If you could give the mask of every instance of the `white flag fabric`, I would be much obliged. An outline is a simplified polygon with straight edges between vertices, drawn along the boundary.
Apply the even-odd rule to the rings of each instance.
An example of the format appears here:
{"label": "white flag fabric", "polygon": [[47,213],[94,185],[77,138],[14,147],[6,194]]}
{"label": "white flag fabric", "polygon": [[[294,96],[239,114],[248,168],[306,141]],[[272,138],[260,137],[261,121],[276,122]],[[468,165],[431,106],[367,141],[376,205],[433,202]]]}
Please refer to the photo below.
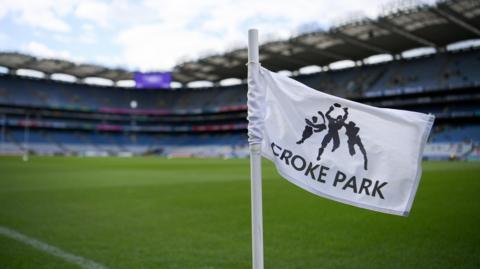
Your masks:
{"label": "white flag fabric", "polygon": [[421,175],[421,163],[423,150],[434,120],[434,116],[415,112],[373,107],[323,93],[308,87],[290,78],[272,72],[255,63],[249,63],[248,98],[249,140],[250,144],[261,144],[263,156],[274,163],[279,173],[290,182],[314,194],[351,205],[391,214],[407,216],[410,211]]}

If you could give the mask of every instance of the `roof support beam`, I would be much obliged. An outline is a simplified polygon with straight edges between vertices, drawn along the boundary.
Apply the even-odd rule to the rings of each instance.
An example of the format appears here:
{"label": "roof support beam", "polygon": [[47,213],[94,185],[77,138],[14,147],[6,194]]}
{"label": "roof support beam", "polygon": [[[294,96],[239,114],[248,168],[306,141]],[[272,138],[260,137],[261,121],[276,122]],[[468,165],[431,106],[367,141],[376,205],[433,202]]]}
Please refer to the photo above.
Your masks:
{"label": "roof support beam", "polygon": [[[241,62],[246,64],[248,60],[244,58],[237,56],[233,54],[227,54],[229,55],[225,55],[225,57],[232,59],[240,60]],[[284,69],[283,67],[273,64],[269,64],[270,68],[275,68],[279,70]],[[246,72],[241,76],[237,76],[240,78],[246,78]],[[263,51],[260,53],[263,54]]]}
{"label": "roof support beam", "polygon": [[448,20],[457,25],[473,33],[478,36],[480,36],[480,29],[470,24],[463,19],[462,20],[463,15],[459,14],[444,4],[438,6],[438,8],[434,9],[432,9],[432,11]]}
{"label": "roof support beam", "polygon": [[[260,47],[261,53],[261,55],[264,55],[269,56],[269,59],[266,60],[270,60],[270,56],[271,57],[279,56],[279,54],[270,51],[264,47]],[[243,58],[234,54],[228,54],[224,56],[231,59],[241,60],[241,65],[242,65],[246,64],[248,60],[247,58]],[[272,68],[275,68],[279,70],[282,69],[284,69],[284,67],[278,65],[278,64],[271,63],[268,65]],[[280,55],[281,58],[282,57],[286,57],[291,63],[298,64],[302,64],[304,63],[299,63],[299,61],[291,60],[293,59],[287,56]],[[245,77],[246,75],[246,71],[245,74],[240,77]]]}
{"label": "roof support beam", "polygon": [[32,69],[31,65],[36,64],[34,63],[38,60],[34,59],[29,59],[31,60],[28,60],[24,62],[17,66],[14,66],[14,68],[19,69]]}
{"label": "roof support beam", "polygon": [[231,60],[237,60],[241,62],[243,64],[247,64],[248,59],[246,58],[244,58],[240,56],[238,56],[234,54],[230,53],[231,54],[226,54],[222,57],[224,57]]}
{"label": "roof support beam", "polygon": [[215,68],[214,70],[207,72],[210,73],[214,73],[212,74],[217,75],[220,73],[226,75],[236,75],[231,72],[232,68],[230,68],[221,64],[214,63],[210,61],[209,62],[207,57],[206,59],[202,59],[198,61],[201,63]]}
{"label": "roof support beam", "polygon": [[[106,75],[110,73],[112,73],[113,70],[111,70],[107,69],[99,72],[94,75],[101,78],[103,78],[108,79],[113,81],[116,82],[123,79],[134,79],[133,76],[129,78],[121,77],[124,76],[123,70],[121,74],[120,72],[117,73],[113,76],[107,77]],[[125,72],[126,74],[126,71]]]}
{"label": "roof support beam", "polygon": [[192,80],[184,82],[187,83],[196,80],[205,80],[204,73],[201,74],[203,75],[199,75],[197,72],[199,71],[196,71],[186,70],[182,68],[174,71],[183,74],[181,75],[187,76],[193,78]]}
{"label": "roof support beam", "polygon": [[336,32],[329,32],[328,34],[334,37],[342,40],[353,45],[372,51],[376,53],[385,54],[393,54],[389,51],[384,49],[360,40],[351,36],[345,34],[338,31],[334,31]]}
{"label": "roof support beam", "polygon": [[322,57],[326,57],[335,60],[343,60],[348,59],[348,57],[335,53],[320,49],[315,47],[316,46],[306,44],[301,42],[302,41],[290,41],[294,46],[298,46],[306,50],[310,53],[315,54]]}
{"label": "roof support beam", "polygon": [[208,66],[210,66],[216,68],[225,68],[225,66],[211,62],[206,59],[200,59],[199,62]]}
{"label": "roof support beam", "polygon": [[[183,83],[187,83],[195,80],[196,79],[192,77],[187,75],[184,73],[177,70],[172,72],[172,76],[174,80],[179,82],[183,84]],[[184,78],[180,78],[175,74],[180,74],[181,77],[185,77]]]}
{"label": "roof support beam", "polygon": [[402,28],[397,26],[390,22],[385,18],[380,18],[378,22],[373,22],[377,27],[382,28],[388,30],[417,43],[418,44],[423,46],[434,47],[438,47],[434,43],[410,32]]}
{"label": "roof support beam", "polygon": [[[237,60],[241,62],[241,66],[245,67],[245,71],[240,74],[232,74],[234,77],[242,79],[246,78],[247,72],[246,73],[246,68],[245,66],[248,60],[247,58],[244,58],[231,53],[229,54],[225,54],[224,56],[225,58],[233,60]],[[271,68],[274,68],[278,70],[284,69],[283,67],[273,64],[269,64],[270,69]],[[262,50],[262,55],[264,54]]]}
{"label": "roof support beam", "polygon": [[291,57],[278,52],[274,52],[270,50],[267,48],[263,48],[262,53],[264,53],[274,58],[278,58],[284,61],[297,65],[306,66],[311,65],[311,63],[307,61],[294,56],[293,54],[292,57]]}
{"label": "roof support beam", "polygon": [[97,76],[102,74],[100,73],[102,73],[109,70],[107,69],[102,67],[102,69],[100,70],[89,71],[85,72],[80,72],[83,74],[79,75],[76,73],[76,69],[81,68],[83,67],[81,66],[76,66],[74,65],[69,67],[64,70],[65,71],[64,73],[71,75],[80,79],[86,78],[89,77],[99,77]]}

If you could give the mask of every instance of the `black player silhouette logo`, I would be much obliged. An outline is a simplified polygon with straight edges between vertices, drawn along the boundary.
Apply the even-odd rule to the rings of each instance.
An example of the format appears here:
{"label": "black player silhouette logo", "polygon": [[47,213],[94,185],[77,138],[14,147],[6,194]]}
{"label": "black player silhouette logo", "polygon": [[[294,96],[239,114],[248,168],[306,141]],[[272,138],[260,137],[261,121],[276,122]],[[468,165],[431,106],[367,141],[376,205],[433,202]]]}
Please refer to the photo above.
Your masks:
{"label": "black player silhouette logo", "polygon": [[321,146],[318,151],[317,160],[320,160],[322,154],[323,154],[324,150],[329,143],[333,140],[333,144],[332,153],[339,147],[340,143],[339,135],[339,131],[343,126],[348,116],[348,108],[343,108],[344,112],[344,115],[338,115],[335,119],[331,115],[335,107],[341,107],[341,104],[335,103],[332,107],[331,105],[326,115],[328,122],[328,130],[321,143]]}
{"label": "black player silhouette logo", "polygon": [[364,169],[367,170],[368,161],[366,152],[360,137],[358,134],[360,130],[360,128],[356,126],[357,125],[353,122],[351,120],[348,124],[344,125],[346,129],[346,134],[348,138],[347,143],[348,143],[349,151],[350,155],[352,156],[356,154],[355,149],[355,145],[357,145],[363,156],[364,160]]}
{"label": "black player silhouette logo", "polygon": [[[347,137],[347,142],[349,150],[349,154],[352,156],[356,155],[355,146],[359,146],[358,147],[363,156],[364,162],[364,169],[367,170],[368,164],[367,154],[359,135],[360,129],[353,120],[346,123],[349,114],[348,107],[342,107],[340,104],[336,103],[331,106],[325,115],[320,111],[317,112],[323,118],[323,123],[317,124],[318,119],[315,115],[310,119],[305,119],[306,125],[303,131],[301,139],[295,143],[301,144],[306,140],[310,138],[314,133],[318,133],[326,129],[327,131],[321,142],[321,145],[318,151],[317,160],[320,160],[323,153],[327,146],[331,143],[333,143],[331,152],[334,152],[340,145],[340,137],[339,133],[342,128],[345,128],[345,133]],[[334,117],[331,113],[337,108],[343,110],[343,113]],[[325,123],[327,119],[328,123]]]}
{"label": "black player silhouette logo", "polygon": [[307,117],[307,119],[305,119],[306,125],[302,134],[302,136],[301,140],[300,140],[295,143],[300,144],[301,144],[307,139],[311,137],[314,132],[317,133],[322,131],[327,128],[326,127],[325,122],[325,118],[322,112],[319,112],[319,113],[323,120],[323,123],[319,124],[317,124],[318,117],[314,116],[312,117],[310,121]]}

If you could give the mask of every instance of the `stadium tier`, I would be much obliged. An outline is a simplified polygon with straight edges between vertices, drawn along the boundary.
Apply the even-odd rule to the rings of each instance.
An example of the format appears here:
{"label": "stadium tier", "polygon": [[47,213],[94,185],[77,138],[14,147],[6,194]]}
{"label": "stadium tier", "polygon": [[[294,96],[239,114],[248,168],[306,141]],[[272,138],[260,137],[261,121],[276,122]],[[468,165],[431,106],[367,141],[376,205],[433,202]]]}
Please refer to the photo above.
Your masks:
{"label": "stadium tier", "polygon": [[[141,154],[157,154],[169,156],[246,156],[246,85],[224,86],[197,89],[143,90],[62,82],[46,79],[39,79],[3,74],[0,78],[0,120],[2,124],[2,143],[1,152],[5,154],[20,154],[26,151],[39,154],[116,155]],[[438,119],[430,142],[437,144],[461,143],[467,145],[460,150],[444,147],[427,147],[426,156],[437,158],[465,157],[469,154],[475,154],[474,146],[480,142],[479,108],[480,64],[480,50],[469,50],[441,52],[417,57],[298,76],[294,78],[311,87],[331,94],[378,106],[404,109],[435,114]],[[131,107],[132,100],[136,103],[135,108]]]}

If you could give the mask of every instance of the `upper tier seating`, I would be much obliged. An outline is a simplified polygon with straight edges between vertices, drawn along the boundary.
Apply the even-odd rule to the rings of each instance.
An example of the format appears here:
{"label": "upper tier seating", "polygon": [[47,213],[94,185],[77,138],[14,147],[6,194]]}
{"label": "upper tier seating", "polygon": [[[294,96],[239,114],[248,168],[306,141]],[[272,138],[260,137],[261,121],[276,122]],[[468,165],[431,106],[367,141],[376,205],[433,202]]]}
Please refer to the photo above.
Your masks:
{"label": "upper tier seating", "polygon": [[[8,75],[0,75],[0,104],[8,104],[56,107],[85,108],[90,109],[113,108],[129,109],[131,100],[137,101],[138,109],[177,110],[212,109],[226,106],[245,105],[246,101],[246,84],[223,87],[214,87],[203,89],[155,90],[142,90],[86,85],[87,84],[66,83],[43,79],[30,79]],[[417,89],[429,90],[433,89],[466,87],[480,85],[480,49],[471,51],[442,53],[410,59],[396,60],[390,62],[306,75],[301,75],[294,78],[312,87],[339,96],[351,97],[356,96],[367,96],[392,93],[401,93],[398,91],[413,91]]]}

